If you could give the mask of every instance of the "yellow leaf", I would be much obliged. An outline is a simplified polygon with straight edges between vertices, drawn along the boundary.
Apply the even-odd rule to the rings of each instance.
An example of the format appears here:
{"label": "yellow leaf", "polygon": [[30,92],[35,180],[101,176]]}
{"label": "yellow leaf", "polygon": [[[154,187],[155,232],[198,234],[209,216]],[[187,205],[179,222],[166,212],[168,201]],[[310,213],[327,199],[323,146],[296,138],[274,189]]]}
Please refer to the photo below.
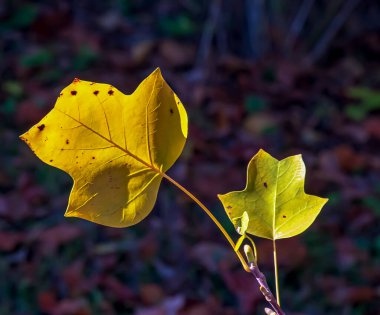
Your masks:
{"label": "yellow leaf", "polygon": [[187,114],[181,102],[162,77],[160,70],[156,69],[152,74],[145,79],[131,95],[125,95],[111,85],[84,81],[76,79],[61,92],[54,107],[44,118],[21,137],[41,160],[70,174],[74,182],[65,216],[74,216],[112,227],[126,227],[137,223],[146,217],[154,206],[162,176],[173,164],[182,152],[187,136]]}
{"label": "yellow leaf", "polygon": [[223,195],[218,195],[230,219],[233,223],[238,222],[238,218],[242,217],[245,211],[248,213],[249,219],[246,231],[251,234],[261,237],[275,240],[294,236],[303,232],[311,225],[328,199],[305,194],[304,189],[305,167],[301,155],[292,156],[280,161],[279,161],[261,149],[252,159],[248,166],[246,188],[242,191],[231,192]]}

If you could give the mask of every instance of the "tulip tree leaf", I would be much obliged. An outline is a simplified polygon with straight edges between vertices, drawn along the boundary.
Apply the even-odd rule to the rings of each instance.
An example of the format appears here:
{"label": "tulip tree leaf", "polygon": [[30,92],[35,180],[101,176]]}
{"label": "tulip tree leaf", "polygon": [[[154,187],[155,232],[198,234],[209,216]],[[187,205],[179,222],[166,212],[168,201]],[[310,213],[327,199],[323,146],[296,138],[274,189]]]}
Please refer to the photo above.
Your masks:
{"label": "tulip tree leaf", "polygon": [[304,190],[305,167],[301,155],[295,155],[279,161],[261,149],[252,159],[248,165],[247,176],[247,183],[244,191],[235,191],[222,195],[218,195],[232,223],[236,226],[237,219],[242,217],[244,212],[248,212],[249,220],[246,232],[254,235],[272,240],[291,237],[301,233],[307,229],[313,222],[328,199],[306,194]]}
{"label": "tulip tree leaf", "polygon": [[20,137],[22,138],[41,160],[68,173],[73,178],[74,182],[65,216],[75,216],[111,227],[126,227],[137,223],[146,217],[154,206],[162,176],[174,163],[182,152],[187,136],[187,114],[181,102],[162,77],[160,70],[156,70],[146,78],[131,95],[125,95],[111,85],[84,81],[77,79],[61,92],[53,109],[37,124]]}

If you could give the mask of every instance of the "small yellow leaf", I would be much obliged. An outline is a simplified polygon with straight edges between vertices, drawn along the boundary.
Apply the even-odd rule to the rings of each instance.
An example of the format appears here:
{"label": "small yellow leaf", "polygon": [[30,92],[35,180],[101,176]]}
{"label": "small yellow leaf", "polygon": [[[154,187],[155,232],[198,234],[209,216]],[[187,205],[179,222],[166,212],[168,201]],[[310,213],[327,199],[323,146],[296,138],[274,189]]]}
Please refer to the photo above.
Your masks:
{"label": "small yellow leaf", "polygon": [[239,235],[243,235],[245,234],[249,224],[249,216],[247,212],[245,210],[243,214],[241,217],[235,218],[234,217],[233,223],[236,228],[237,233],[241,234]]}
{"label": "small yellow leaf", "polygon": [[248,166],[246,188],[242,191],[231,192],[223,195],[218,195],[230,219],[234,223],[239,222],[245,211],[248,213],[249,219],[246,232],[261,237],[275,240],[294,236],[303,232],[311,225],[328,199],[305,194],[304,189],[305,167],[301,155],[292,156],[280,161],[274,158],[261,149],[252,159]]}
{"label": "small yellow leaf", "polygon": [[112,227],[126,227],[137,223],[146,217],[154,206],[162,176],[174,163],[182,152],[187,136],[187,114],[181,102],[162,77],[160,70],[156,69],[152,74],[145,79],[131,95],[125,95],[111,85],[84,81],[77,79],[61,92],[53,109],[37,124],[20,137],[22,138],[41,160],[70,174],[74,182],[65,216],[74,216]]}

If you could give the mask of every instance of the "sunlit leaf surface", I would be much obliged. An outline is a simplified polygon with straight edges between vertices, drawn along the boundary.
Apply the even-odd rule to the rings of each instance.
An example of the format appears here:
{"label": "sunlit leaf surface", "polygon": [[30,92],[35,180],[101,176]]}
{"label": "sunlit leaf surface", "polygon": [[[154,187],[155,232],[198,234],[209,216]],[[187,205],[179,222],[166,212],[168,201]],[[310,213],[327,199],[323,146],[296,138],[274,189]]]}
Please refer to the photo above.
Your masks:
{"label": "sunlit leaf surface", "polygon": [[222,195],[218,195],[230,219],[238,230],[239,226],[237,225],[246,210],[249,218],[248,225],[245,232],[261,237],[271,239],[278,239],[291,237],[301,233],[307,229],[315,219],[328,199],[306,194],[304,190],[305,167],[301,155],[292,156],[279,161],[261,149],[252,159],[248,166],[246,188],[242,191],[235,191]]}
{"label": "sunlit leaf surface", "polygon": [[125,95],[113,86],[76,79],[61,92],[53,109],[37,124],[20,137],[22,138],[41,160],[70,174],[74,181],[65,215],[83,218],[104,225],[116,227],[126,227],[137,223],[147,216],[154,206],[162,176],[173,164],[182,152],[187,136],[187,114],[181,102],[163,78],[158,68],[140,84],[132,95]]}

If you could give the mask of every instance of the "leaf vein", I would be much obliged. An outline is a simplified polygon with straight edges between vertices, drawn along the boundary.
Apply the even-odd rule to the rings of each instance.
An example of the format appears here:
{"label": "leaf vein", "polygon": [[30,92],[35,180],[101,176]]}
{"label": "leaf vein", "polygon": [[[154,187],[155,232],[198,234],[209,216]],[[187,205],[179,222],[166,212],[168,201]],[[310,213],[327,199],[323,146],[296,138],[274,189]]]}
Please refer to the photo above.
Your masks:
{"label": "leaf vein", "polygon": [[123,152],[124,152],[139,162],[156,172],[160,174],[161,174],[161,171],[143,160],[128,150],[123,148],[114,142],[109,139],[108,139],[95,130],[79,121],[75,118],[68,114],[62,111],[57,108],[57,111],[77,122],[83,125],[84,127],[92,132],[101,138],[105,140],[111,144],[115,147],[119,149]]}

